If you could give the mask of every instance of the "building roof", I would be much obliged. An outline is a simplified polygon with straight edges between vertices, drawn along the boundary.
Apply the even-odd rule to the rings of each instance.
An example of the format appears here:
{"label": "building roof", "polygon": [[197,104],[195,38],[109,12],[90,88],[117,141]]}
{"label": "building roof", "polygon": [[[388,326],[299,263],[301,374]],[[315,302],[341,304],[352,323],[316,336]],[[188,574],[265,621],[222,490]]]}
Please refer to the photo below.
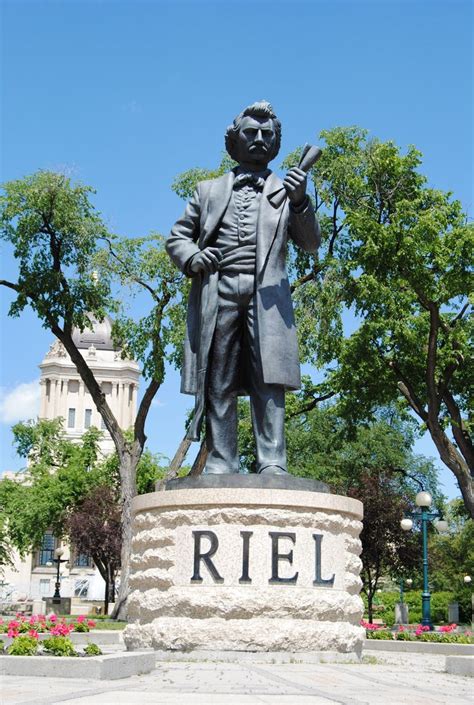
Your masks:
{"label": "building roof", "polygon": [[75,344],[79,349],[88,349],[92,344],[96,349],[109,350],[115,350],[112,340],[112,320],[107,315],[100,323],[92,314],[88,314],[91,321],[91,328],[85,328],[82,333],[78,328],[74,329],[72,337]]}

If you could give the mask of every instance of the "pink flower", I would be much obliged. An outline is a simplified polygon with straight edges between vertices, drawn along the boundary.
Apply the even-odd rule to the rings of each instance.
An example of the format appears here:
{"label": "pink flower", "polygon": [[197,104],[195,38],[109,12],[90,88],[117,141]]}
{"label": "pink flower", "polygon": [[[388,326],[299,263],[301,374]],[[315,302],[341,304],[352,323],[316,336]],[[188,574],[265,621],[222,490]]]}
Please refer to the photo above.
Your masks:
{"label": "pink flower", "polygon": [[36,639],[40,638],[39,637],[39,635],[37,631],[33,629],[31,629],[28,631],[28,635]]}
{"label": "pink flower", "polygon": [[85,617],[84,615],[81,615],[77,616],[77,622],[80,623],[84,622],[85,621]]}
{"label": "pink flower", "polygon": [[89,620],[88,619],[87,624],[89,628],[93,628],[97,625],[96,624],[93,620]]}
{"label": "pink flower", "polygon": [[53,623],[57,621],[57,617],[53,612],[52,614],[48,616],[49,621],[53,622]]}
{"label": "pink flower", "polygon": [[457,624],[454,623],[449,625],[444,625],[439,628],[440,633],[441,632],[448,633],[453,631],[457,628]]}
{"label": "pink flower", "polygon": [[54,636],[68,636],[71,631],[72,631],[74,626],[61,623],[57,624],[57,625],[50,628],[50,634]]}
{"label": "pink flower", "polygon": [[10,628],[9,627],[7,634],[8,637],[13,638],[17,637],[19,634],[18,630],[17,630]]}
{"label": "pink flower", "polygon": [[399,632],[403,632],[406,631],[405,627],[403,625],[399,625],[398,630]]}

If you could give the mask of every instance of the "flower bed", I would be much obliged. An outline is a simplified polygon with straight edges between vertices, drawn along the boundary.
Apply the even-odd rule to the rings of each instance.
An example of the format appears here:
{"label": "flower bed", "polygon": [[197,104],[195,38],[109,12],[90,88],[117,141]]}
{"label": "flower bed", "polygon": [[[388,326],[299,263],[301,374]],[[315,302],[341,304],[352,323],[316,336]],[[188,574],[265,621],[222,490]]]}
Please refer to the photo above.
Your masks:
{"label": "flower bed", "polygon": [[445,625],[433,630],[424,625],[410,625],[406,627],[401,625],[395,630],[391,630],[385,625],[380,625],[367,622],[362,619],[361,624],[366,630],[366,639],[383,640],[412,641],[424,642],[447,643],[474,644],[474,638],[472,632],[468,631],[463,632],[459,632],[457,624]]}
{"label": "flower bed", "polygon": [[[65,617],[60,619],[54,614],[46,615],[34,615],[27,617],[18,613],[15,618],[7,622],[0,618],[0,648],[0,652],[8,655],[23,656],[31,656],[44,654],[58,656],[98,655],[102,653],[98,646],[92,643],[86,645],[82,654],[76,651],[70,637],[71,632],[89,632],[96,627],[96,623],[82,615],[68,622]],[[12,642],[5,651],[1,634],[5,634]],[[46,638],[40,640],[40,635],[45,635]]]}

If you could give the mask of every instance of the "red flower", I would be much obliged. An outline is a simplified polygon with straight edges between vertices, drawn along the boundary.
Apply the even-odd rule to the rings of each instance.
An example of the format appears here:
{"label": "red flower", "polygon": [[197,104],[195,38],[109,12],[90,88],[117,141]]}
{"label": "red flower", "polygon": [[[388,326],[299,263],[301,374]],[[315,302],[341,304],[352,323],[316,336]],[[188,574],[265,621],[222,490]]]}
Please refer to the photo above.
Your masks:
{"label": "red flower", "polygon": [[28,635],[36,639],[40,638],[39,637],[39,635],[37,631],[33,629],[31,629],[28,631]]}
{"label": "red flower", "polygon": [[90,628],[94,628],[96,625],[96,624],[93,620],[89,620],[88,619],[87,624]]}

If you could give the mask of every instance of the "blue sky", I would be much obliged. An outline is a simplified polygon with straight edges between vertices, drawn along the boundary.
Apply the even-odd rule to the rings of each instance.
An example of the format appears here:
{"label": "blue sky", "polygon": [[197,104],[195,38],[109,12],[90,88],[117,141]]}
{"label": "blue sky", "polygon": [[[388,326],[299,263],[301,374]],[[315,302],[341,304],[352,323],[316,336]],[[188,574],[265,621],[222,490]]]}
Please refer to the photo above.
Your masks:
{"label": "blue sky", "polygon": [[[95,201],[112,231],[137,236],[156,230],[166,234],[185,205],[169,189],[177,173],[196,165],[212,167],[219,161],[226,126],[245,105],[261,97],[271,101],[283,123],[282,156],[306,141],[316,142],[320,129],[358,124],[382,139],[392,139],[403,147],[414,143],[424,154],[423,170],[434,187],[453,191],[472,218],[472,3],[459,0],[308,1],[223,0],[216,2],[77,0],[36,1],[2,0],[2,72],[1,181],[18,178],[40,169],[66,169],[72,177],[97,188]],[[9,428],[20,410],[34,408],[38,366],[52,339],[29,312],[20,319],[7,319],[10,294],[0,289],[1,351],[0,408],[1,470],[21,467],[11,449]],[[172,455],[181,437],[185,412],[192,400],[179,394],[178,374],[171,370],[151,412],[147,429],[152,450]],[[2,276],[14,276],[14,263],[8,251],[2,253]],[[450,472],[441,471],[446,493],[457,494]],[[428,440],[419,445],[420,452],[436,455]]]}

